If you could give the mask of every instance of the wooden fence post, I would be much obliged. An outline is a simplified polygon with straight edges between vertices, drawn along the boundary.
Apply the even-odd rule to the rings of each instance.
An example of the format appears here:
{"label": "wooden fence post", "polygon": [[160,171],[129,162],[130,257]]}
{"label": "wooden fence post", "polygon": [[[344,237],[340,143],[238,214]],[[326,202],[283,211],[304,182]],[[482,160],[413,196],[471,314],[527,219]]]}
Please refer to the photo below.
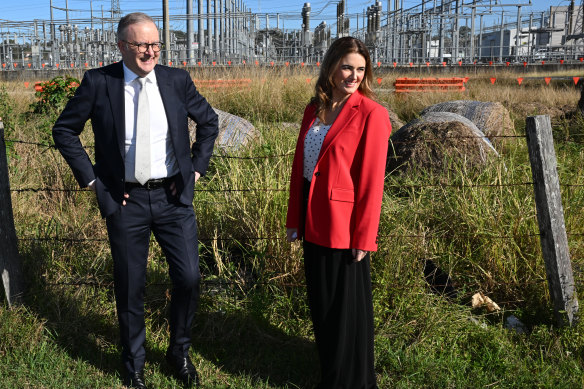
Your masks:
{"label": "wooden fence post", "polygon": [[0,243],[0,270],[2,277],[2,281],[7,301],[9,306],[22,303],[23,290],[24,292],[21,266],[17,244],[17,238],[15,230],[12,207],[9,180],[4,129],[3,123],[0,119]]}
{"label": "wooden fence post", "polygon": [[534,185],[535,197],[543,258],[545,262],[548,283],[553,302],[556,320],[559,326],[572,325],[577,321],[578,305],[569,253],[560,189],[556,158],[553,141],[551,122],[549,116],[541,115],[526,118],[526,128],[528,147]]}

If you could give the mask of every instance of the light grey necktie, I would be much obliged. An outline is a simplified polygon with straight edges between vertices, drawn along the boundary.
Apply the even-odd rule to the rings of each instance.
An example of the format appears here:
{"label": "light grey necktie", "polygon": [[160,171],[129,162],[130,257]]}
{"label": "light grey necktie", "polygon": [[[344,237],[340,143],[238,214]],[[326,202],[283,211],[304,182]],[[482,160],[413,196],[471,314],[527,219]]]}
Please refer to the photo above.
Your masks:
{"label": "light grey necktie", "polygon": [[136,129],[136,142],[135,165],[135,177],[140,184],[143,184],[149,180],[151,172],[150,161],[151,152],[150,151],[151,146],[150,141],[150,117],[148,97],[145,86],[146,78],[139,77],[137,79],[141,86],[140,92],[138,98],[137,120]]}

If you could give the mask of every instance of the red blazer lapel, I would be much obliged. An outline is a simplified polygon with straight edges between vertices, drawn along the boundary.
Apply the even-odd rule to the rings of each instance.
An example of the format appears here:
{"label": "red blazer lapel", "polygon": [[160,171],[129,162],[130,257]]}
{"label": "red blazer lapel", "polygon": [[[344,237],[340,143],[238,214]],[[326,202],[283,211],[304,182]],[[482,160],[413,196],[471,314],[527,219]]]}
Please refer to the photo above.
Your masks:
{"label": "red blazer lapel", "polygon": [[362,100],[362,94],[358,91],[353,93],[346,102],[344,106],[326,135],[321,148],[318,159],[320,160],[345,126],[359,110],[359,106]]}
{"label": "red blazer lapel", "polygon": [[316,112],[316,107],[315,105],[311,105],[307,107],[301,126],[301,129],[300,136],[303,141],[309,129],[312,125],[314,122],[316,118],[315,114]]}

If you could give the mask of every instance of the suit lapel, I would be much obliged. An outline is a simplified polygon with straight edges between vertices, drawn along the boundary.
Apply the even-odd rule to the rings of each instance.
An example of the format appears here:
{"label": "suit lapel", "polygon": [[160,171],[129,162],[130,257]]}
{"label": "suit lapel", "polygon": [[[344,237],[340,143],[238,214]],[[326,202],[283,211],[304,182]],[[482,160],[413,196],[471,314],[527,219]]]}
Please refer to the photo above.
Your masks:
{"label": "suit lapel", "polygon": [[362,100],[362,95],[357,91],[351,95],[347,101],[326,135],[321,148],[318,159],[320,159],[326,152],[335,139],[342,131],[346,124],[350,122],[354,115],[358,112],[359,106]]}
{"label": "suit lapel", "polygon": [[175,139],[174,133],[177,128],[176,117],[170,114],[177,111],[174,109],[179,105],[176,100],[177,92],[172,89],[171,81],[169,75],[165,73],[165,69],[157,65],[154,69],[159,90],[165,111],[170,134],[172,139]]}
{"label": "suit lapel", "polygon": [[125,110],[124,87],[124,76],[122,62],[119,62],[112,66],[112,71],[105,74],[107,87],[113,120],[117,137],[119,151],[123,159],[125,158]]}

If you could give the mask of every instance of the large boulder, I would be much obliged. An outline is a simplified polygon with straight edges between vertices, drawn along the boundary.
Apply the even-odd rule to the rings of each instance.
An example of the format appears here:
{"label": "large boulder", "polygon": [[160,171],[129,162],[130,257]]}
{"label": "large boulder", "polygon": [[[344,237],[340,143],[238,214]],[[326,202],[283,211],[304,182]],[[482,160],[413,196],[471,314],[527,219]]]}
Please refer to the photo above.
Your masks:
{"label": "large boulder", "polygon": [[489,158],[498,154],[489,140],[475,124],[468,119],[458,114],[447,112],[430,112],[410,122],[391,135],[386,168],[388,172],[402,171],[412,169],[420,169],[438,171],[449,168],[458,163],[470,166],[481,166],[487,163]]}
{"label": "large boulder", "polygon": [[485,102],[466,100],[458,100],[456,101],[443,102],[428,107],[423,110],[421,115],[432,112],[448,112],[455,113],[464,117],[471,121],[496,146],[503,145],[506,136],[511,136],[515,135],[513,122],[510,117],[509,111],[499,102]]}
{"label": "large boulder", "polygon": [[[252,141],[260,137],[260,133],[249,121],[237,116],[215,108],[212,109],[217,113],[219,120],[219,134],[214,146],[228,152],[237,151],[246,146]],[[194,142],[196,137],[196,123],[189,118],[189,133],[191,142]]]}

